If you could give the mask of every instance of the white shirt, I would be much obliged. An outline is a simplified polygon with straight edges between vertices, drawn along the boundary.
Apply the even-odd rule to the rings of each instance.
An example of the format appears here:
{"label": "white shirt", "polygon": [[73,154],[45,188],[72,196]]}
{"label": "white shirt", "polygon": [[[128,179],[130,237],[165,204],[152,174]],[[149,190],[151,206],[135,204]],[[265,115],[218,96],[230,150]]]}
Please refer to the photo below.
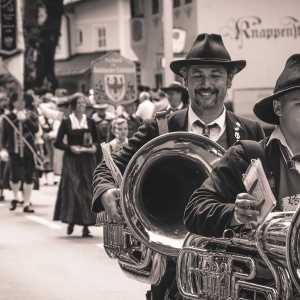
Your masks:
{"label": "white shirt", "polygon": [[[287,149],[292,158],[294,155],[292,151],[288,145],[284,136],[281,130],[280,126],[277,126],[270,136],[269,140],[267,144],[268,145],[272,140],[276,139],[280,141],[281,145],[285,146]],[[295,160],[295,165],[297,170],[300,172],[300,162],[296,161]]]}
{"label": "white shirt", "polygon": [[70,117],[72,129],[81,129],[85,128],[86,129],[88,128],[87,119],[86,115],[84,114],[83,113],[82,118],[80,122],[79,121],[73,112],[69,117]]}
{"label": "white shirt", "polygon": [[[218,124],[218,126],[210,129],[210,137],[209,137],[213,142],[217,142],[226,129],[226,110],[225,106],[224,106],[222,114],[216,119],[208,124],[205,125],[207,125]],[[205,124],[195,113],[192,108],[190,104],[189,106],[188,115],[188,131],[191,132],[197,133],[201,135],[202,135],[203,129],[195,124],[194,124],[198,119],[201,123]]]}
{"label": "white shirt", "polygon": [[137,116],[143,119],[143,120],[152,118],[154,113],[155,105],[148,99],[139,104],[139,105],[136,112],[136,116]]}

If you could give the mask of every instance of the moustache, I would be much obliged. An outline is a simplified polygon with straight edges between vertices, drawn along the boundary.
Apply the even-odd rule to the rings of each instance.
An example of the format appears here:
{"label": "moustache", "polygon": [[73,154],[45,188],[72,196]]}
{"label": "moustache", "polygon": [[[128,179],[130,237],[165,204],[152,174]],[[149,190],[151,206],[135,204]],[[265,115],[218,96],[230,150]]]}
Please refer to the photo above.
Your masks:
{"label": "moustache", "polygon": [[201,88],[197,88],[193,91],[196,93],[200,93],[202,92],[206,93],[204,92],[209,93],[218,93],[218,90],[217,89],[207,88],[208,89]]}

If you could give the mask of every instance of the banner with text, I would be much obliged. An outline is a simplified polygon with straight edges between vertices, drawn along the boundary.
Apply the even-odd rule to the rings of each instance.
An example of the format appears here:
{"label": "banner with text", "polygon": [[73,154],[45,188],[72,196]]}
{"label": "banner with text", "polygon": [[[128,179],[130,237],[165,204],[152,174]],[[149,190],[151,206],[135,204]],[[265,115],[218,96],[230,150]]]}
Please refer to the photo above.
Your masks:
{"label": "banner with text", "polygon": [[95,60],[91,63],[92,77],[92,83],[94,91],[95,102],[99,104],[102,103],[107,103],[116,106],[127,103],[131,103],[135,101],[137,96],[136,73],[136,68],[135,63],[123,57],[115,52],[110,52],[100,58]]}

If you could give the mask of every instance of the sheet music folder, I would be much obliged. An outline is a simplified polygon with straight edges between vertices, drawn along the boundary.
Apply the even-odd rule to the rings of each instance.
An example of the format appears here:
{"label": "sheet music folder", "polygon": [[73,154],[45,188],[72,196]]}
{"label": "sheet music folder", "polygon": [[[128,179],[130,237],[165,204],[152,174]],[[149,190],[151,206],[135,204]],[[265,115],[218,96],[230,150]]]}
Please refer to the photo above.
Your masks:
{"label": "sheet music folder", "polygon": [[273,210],[276,205],[276,200],[273,194],[267,178],[266,176],[260,159],[253,159],[246,172],[243,176],[243,182],[247,192],[257,199],[260,203],[261,201],[265,200],[261,208],[261,214],[258,218],[258,223],[262,223],[270,212]]}

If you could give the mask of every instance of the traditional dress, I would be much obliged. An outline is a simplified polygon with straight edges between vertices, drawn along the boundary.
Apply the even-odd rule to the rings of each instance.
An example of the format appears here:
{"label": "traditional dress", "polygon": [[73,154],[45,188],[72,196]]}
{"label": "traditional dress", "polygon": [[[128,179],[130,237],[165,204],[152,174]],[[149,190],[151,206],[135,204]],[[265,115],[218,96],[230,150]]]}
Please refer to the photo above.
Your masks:
{"label": "traditional dress", "polygon": [[[87,142],[89,145],[98,143],[97,130],[93,120],[84,115],[80,123],[75,115],[71,114],[68,118],[62,120],[54,146],[57,148],[65,151],[63,161],[62,176],[57,197],[54,214],[54,220],[60,220],[65,223],[90,226],[89,225],[95,225],[96,215],[91,212],[91,201],[93,193],[92,188],[92,179],[94,170],[96,167],[96,154],[86,153],[75,154],[71,150],[71,146],[85,146],[87,143],[86,138],[91,136],[91,140]],[[68,144],[64,143],[63,139],[67,135]]]}

